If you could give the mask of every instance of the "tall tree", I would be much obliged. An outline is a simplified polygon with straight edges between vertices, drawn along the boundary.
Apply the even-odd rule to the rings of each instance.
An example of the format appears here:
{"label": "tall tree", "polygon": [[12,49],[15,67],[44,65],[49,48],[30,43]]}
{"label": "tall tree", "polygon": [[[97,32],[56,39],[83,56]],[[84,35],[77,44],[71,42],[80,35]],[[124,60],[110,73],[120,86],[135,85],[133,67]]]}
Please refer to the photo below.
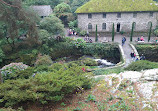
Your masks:
{"label": "tall tree", "polygon": [[114,28],[114,24],[113,22],[112,31],[112,41],[114,41],[115,29]]}
{"label": "tall tree", "polygon": [[73,14],[74,13],[78,7],[82,6],[84,4],[90,0],[73,0],[71,4],[70,5],[72,9]]}
{"label": "tall tree", "polygon": [[68,18],[72,17],[74,15],[71,13],[71,9],[69,5],[65,3],[62,3],[58,5],[54,8],[54,11],[57,17],[61,19],[64,25],[67,25],[69,21]]}
{"label": "tall tree", "polygon": [[132,42],[133,35],[134,31],[135,23],[134,21],[132,24],[131,34],[130,37],[130,41]]}
{"label": "tall tree", "polygon": [[[5,25],[7,35],[4,37],[6,37],[8,42],[12,48],[13,50],[15,46],[15,39],[17,39],[20,35],[20,30],[25,30],[27,33],[28,37],[31,37],[33,41],[38,39],[38,35],[37,31],[36,22],[37,18],[36,18],[35,14],[22,5],[22,1],[20,0],[4,0],[6,1],[0,0],[0,21],[4,23]],[[13,42],[10,42],[11,41]]]}
{"label": "tall tree", "polygon": [[148,22],[150,23],[149,33],[148,38],[148,43],[150,40],[152,29],[152,22]]}
{"label": "tall tree", "polygon": [[95,37],[95,42],[99,41],[98,40],[98,34],[97,30],[97,26],[96,24],[96,28]]}

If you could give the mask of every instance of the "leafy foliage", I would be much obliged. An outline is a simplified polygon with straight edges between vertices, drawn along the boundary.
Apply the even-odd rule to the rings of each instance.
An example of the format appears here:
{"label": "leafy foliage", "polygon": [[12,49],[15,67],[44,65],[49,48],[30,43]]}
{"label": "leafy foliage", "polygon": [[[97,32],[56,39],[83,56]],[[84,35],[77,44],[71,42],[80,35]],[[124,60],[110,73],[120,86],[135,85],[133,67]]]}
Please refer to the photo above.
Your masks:
{"label": "leafy foliage", "polygon": [[58,4],[54,9],[54,11],[57,17],[61,19],[65,25],[67,24],[69,20],[67,19],[71,17],[69,16],[73,16],[71,12],[71,9],[69,5],[65,3],[60,3],[62,4]]}
{"label": "leafy foliage", "polygon": [[49,16],[51,17],[46,17],[42,20],[40,22],[40,28],[49,31],[47,32],[53,35],[58,35],[56,34],[64,35],[64,25],[60,22],[62,21],[55,16],[53,15]]}
{"label": "leafy foliage", "polygon": [[39,40],[45,42],[49,40],[50,35],[47,30],[42,29],[40,30],[39,31]]}
{"label": "leafy foliage", "polygon": [[35,63],[35,65],[36,67],[42,65],[48,65],[48,66],[52,64],[53,62],[51,59],[51,57],[47,55],[43,55],[43,56],[39,54]]}
{"label": "leafy foliage", "polygon": [[[7,31],[4,32],[7,33],[3,36],[6,37],[7,37],[7,41],[8,43],[12,48],[13,50],[15,47],[15,43],[16,39],[20,36],[20,31],[22,30],[25,32],[22,34],[27,34],[28,38],[29,37],[33,39],[31,40],[36,42],[38,38],[37,28],[36,26],[36,22],[38,19],[32,11],[28,10],[28,8],[23,6],[21,0],[6,0],[5,2],[3,1],[1,2],[0,7],[0,11],[1,15],[0,17],[0,21],[5,24],[3,28]],[[10,42],[9,40],[10,38]]]}
{"label": "leafy foliage", "polygon": [[4,53],[0,47],[0,64],[2,62],[5,57]]}
{"label": "leafy foliage", "polygon": [[87,73],[81,70],[83,66],[77,66],[77,65],[70,67],[65,66],[67,65],[62,64],[60,68],[59,66],[58,69],[52,65],[53,69],[51,71],[42,73],[36,74],[34,78],[26,79],[9,80],[2,84],[0,84],[0,94],[0,106],[6,106],[6,107],[15,105],[15,104],[28,101],[37,101],[43,104],[47,103],[47,102],[51,101],[55,102],[60,100],[66,95],[71,93],[75,91],[76,88],[91,84],[91,80],[90,73]]}
{"label": "leafy foliage", "polygon": [[152,44],[139,44],[141,45],[137,45],[135,46],[138,52],[139,52],[139,56],[140,55],[144,54],[147,61],[148,60],[154,62],[158,62],[158,45]]}

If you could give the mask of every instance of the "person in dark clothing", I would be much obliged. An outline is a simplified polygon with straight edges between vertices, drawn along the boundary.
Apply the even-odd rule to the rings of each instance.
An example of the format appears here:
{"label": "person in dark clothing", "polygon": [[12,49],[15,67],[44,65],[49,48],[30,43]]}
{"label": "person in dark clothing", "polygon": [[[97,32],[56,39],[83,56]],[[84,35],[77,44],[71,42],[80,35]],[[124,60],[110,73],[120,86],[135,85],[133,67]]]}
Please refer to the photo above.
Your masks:
{"label": "person in dark clothing", "polygon": [[142,54],[140,58],[140,60],[145,60],[145,56]]}
{"label": "person in dark clothing", "polygon": [[131,54],[131,58],[134,58],[134,52],[131,52],[130,56]]}
{"label": "person in dark clothing", "polygon": [[125,35],[122,39],[122,47],[124,45],[126,40]]}

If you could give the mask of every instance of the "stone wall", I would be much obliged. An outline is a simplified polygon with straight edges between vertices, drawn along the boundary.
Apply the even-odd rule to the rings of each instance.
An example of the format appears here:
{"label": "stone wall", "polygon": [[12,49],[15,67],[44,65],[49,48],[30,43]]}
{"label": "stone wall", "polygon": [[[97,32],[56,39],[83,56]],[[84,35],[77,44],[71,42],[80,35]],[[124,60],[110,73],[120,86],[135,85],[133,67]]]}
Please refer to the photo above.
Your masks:
{"label": "stone wall", "polygon": [[[78,27],[82,29],[83,30],[88,30],[88,24],[91,23],[92,25],[92,30],[89,30],[89,32],[95,31],[96,23],[98,26],[98,31],[101,32],[111,32],[112,30],[112,25],[114,22],[115,26],[115,32],[117,28],[117,24],[120,23],[120,31],[130,32],[132,27],[132,23],[134,22],[136,23],[136,27],[134,31],[141,32],[146,32],[149,28],[148,22],[150,22],[150,20],[153,24],[153,30],[156,26],[157,22],[156,18],[158,17],[158,12],[153,12],[153,17],[150,16],[150,12],[141,12],[137,13],[137,17],[135,19],[132,12],[130,13],[121,13],[121,18],[117,18],[117,13],[106,13],[106,18],[103,18],[103,13],[96,13],[92,14],[92,18],[88,18],[88,14],[78,14]],[[106,23],[106,29],[103,30],[102,28],[102,24],[105,23]]]}

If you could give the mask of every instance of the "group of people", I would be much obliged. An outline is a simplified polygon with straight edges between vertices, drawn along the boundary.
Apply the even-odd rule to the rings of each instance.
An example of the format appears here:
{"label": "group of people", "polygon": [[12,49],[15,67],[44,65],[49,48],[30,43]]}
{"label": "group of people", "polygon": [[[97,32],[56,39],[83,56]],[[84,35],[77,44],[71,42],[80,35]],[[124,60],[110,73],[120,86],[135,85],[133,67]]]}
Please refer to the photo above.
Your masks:
{"label": "group of people", "polygon": [[77,32],[73,29],[69,29],[69,34],[68,32],[69,36],[76,35],[77,35]]}
{"label": "group of people", "polygon": [[140,37],[138,37],[137,39],[138,43],[140,41],[144,41],[144,37],[142,36]]}
{"label": "group of people", "polygon": [[136,55],[133,50],[130,54],[130,55],[133,61],[134,59],[136,61],[141,60],[145,60],[145,57],[143,53],[140,57],[140,59],[136,57]]}

